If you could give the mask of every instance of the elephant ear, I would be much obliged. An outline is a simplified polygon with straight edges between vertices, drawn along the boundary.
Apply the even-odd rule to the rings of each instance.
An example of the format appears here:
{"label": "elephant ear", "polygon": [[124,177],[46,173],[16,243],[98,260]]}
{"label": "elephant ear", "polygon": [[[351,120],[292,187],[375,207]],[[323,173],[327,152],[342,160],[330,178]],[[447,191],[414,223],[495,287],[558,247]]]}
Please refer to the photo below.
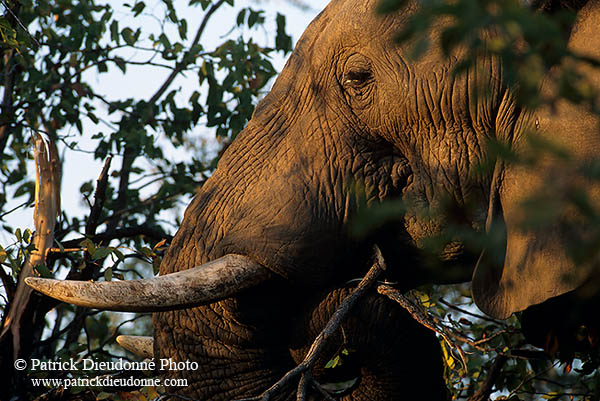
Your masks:
{"label": "elephant ear", "polygon": [[[598,255],[593,255],[584,260],[573,258],[572,245],[578,241],[583,242],[598,230],[589,226],[576,210],[565,209],[550,227],[525,230],[522,223],[528,219],[522,203],[545,192],[548,199],[560,197],[576,188],[585,190],[591,204],[598,210],[600,206],[600,182],[583,179],[571,165],[563,164],[556,158],[548,157],[533,168],[515,164],[503,166],[499,162],[494,173],[487,224],[488,231],[502,224],[505,231],[504,253],[500,255],[483,254],[474,272],[472,284],[473,297],[476,304],[482,311],[497,318],[506,318],[515,312],[572,290],[589,280],[598,266]],[[600,119],[584,107],[560,98],[553,107],[542,108],[538,113],[533,135],[548,143],[552,143],[564,150],[578,163],[585,163],[597,159],[600,146]],[[589,1],[579,12],[569,40],[569,49],[578,54],[600,61],[600,1]],[[571,61],[570,67],[574,68],[596,92],[600,94],[600,69],[583,62]],[[561,70],[562,66],[551,71],[542,88],[542,94],[551,97],[557,93],[555,74]],[[518,153],[524,150],[524,139],[513,145]]]}
{"label": "elephant ear", "polygon": [[[586,236],[586,227],[580,224],[576,215],[567,211],[549,226],[526,228],[524,224],[528,217],[523,202],[543,192],[548,178],[546,174],[551,174],[555,170],[533,169],[519,165],[506,165],[500,161],[496,163],[493,179],[486,228],[491,244],[480,256],[472,278],[472,291],[474,302],[484,313],[499,319],[506,319],[513,313],[575,289],[588,279],[595,260],[576,263],[571,252],[575,240]],[[574,225],[578,225],[578,231],[571,229]],[[595,202],[600,206],[600,197]]]}
{"label": "elephant ear", "polygon": [[[582,266],[576,266],[568,255],[564,239],[558,229],[547,230],[543,233],[537,232],[523,232],[517,225],[505,220],[506,237],[505,247],[498,248],[505,250],[503,260],[499,262],[498,250],[489,249],[483,252],[475,269],[472,281],[472,292],[475,303],[486,314],[499,319],[508,318],[511,314],[570,291],[576,288],[583,283],[589,270]],[[496,227],[502,223],[494,223],[492,226]]]}

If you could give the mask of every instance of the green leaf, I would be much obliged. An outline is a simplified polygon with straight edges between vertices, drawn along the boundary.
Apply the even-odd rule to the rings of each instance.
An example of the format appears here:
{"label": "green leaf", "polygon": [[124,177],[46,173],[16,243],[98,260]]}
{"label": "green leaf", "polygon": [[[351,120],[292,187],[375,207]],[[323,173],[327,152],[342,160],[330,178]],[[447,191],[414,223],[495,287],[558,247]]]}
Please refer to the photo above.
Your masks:
{"label": "green leaf", "polygon": [[83,248],[85,248],[89,255],[93,258],[96,251],[96,247],[94,243],[89,239],[86,239],[80,242],[80,246]]}
{"label": "green leaf", "polygon": [[29,244],[31,241],[33,234],[31,230],[32,229],[26,228],[23,234],[23,239],[26,244]]}
{"label": "green leaf", "polygon": [[134,13],[134,17],[137,17],[145,8],[145,3],[143,2],[140,2],[136,3],[132,9],[132,10]]}
{"label": "green leaf", "polygon": [[100,62],[99,64],[98,62],[97,68],[99,72],[100,73],[104,73],[108,71],[108,68],[106,62]]}
{"label": "green leaf", "polygon": [[180,37],[183,40],[187,39],[187,33],[188,27],[187,22],[185,19],[181,19],[180,21],[179,19],[178,29]]}
{"label": "green leaf", "polygon": [[93,257],[92,256],[93,260],[97,260],[102,259],[106,257],[113,252],[112,248],[108,247],[100,247],[95,250]]}
{"label": "green leaf", "polygon": [[132,46],[135,44],[136,40],[133,30],[131,28],[127,27],[121,31],[121,35],[127,45]]}
{"label": "green leaf", "polygon": [[249,28],[251,28],[255,25],[264,23],[264,18],[262,15],[263,11],[255,11],[251,9],[249,9],[250,12],[247,23]]}
{"label": "green leaf", "polygon": [[98,124],[99,122],[99,120],[97,116],[93,113],[92,112],[88,112],[87,115],[88,118],[90,118],[94,124]]}
{"label": "green leaf", "polygon": [[154,255],[154,252],[151,248],[147,247],[143,247],[139,249],[141,250],[140,251],[144,256],[151,257]]}
{"label": "green leaf", "polygon": [[113,59],[114,62],[120,70],[124,73],[126,73],[126,69],[127,65],[126,66],[126,61],[120,57],[116,56]]}
{"label": "green leaf", "polygon": [[51,278],[52,276],[51,272],[45,264],[42,264],[35,266],[35,271],[37,271],[43,279],[44,278]]}
{"label": "green leaf", "polygon": [[85,195],[89,195],[94,189],[91,181],[87,181],[83,183],[80,188],[80,193]]}
{"label": "green leaf", "polygon": [[110,26],[110,28],[111,40],[117,43],[117,45],[119,45],[120,39],[119,35],[118,22],[117,20],[113,20],[113,21]]}
{"label": "green leaf", "polygon": [[117,257],[120,262],[124,262],[125,260],[125,258],[123,254],[120,250],[115,248],[114,250],[113,248],[113,254]]}
{"label": "green leaf", "polygon": [[248,10],[247,8],[243,8],[238,14],[236,20],[236,25],[239,26],[243,25],[246,18],[246,15]]}
{"label": "green leaf", "polygon": [[104,277],[105,281],[112,281],[113,272],[111,267],[110,267],[106,269],[104,273]]}
{"label": "green leaf", "polygon": [[325,364],[325,369],[331,369],[336,367],[342,365],[342,360],[340,356],[338,355],[335,356],[335,357],[328,361],[326,365]]}
{"label": "green leaf", "polygon": [[291,51],[292,47],[292,40],[291,36],[287,35],[285,30],[286,22],[285,16],[277,12],[276,21],[277,28],[276,35],[276,49],[282,51],[286,54]]}

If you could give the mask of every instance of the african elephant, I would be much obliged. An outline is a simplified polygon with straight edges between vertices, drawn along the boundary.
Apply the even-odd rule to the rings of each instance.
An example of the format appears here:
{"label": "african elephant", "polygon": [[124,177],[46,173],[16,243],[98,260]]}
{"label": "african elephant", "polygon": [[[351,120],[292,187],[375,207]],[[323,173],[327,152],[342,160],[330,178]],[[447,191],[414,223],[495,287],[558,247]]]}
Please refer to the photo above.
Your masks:
{"label": "african elephant", "polygon": [[[474,174],[488,156],[485,144],[492,137],[518,152],[524,151],[527,131],[559,143],[581,161],[591,159],[599,151],[598,118],[567,102],[533,113],[516,105],[513,89],[503,84],[501,63],[493,57],[482,58],[465,74],[453,75],[453,67],[460,62],[461,48],[447,59],[435,45],[420,59],[411,61],[392,39],[419,5],[411,0],[402,12],[384,17],[374,14],[376,0],[333,0],[307,29],[270,92],[258,105],[250,123],[223,155],[217,169],[188,207],[181,225],[162,262],[158,278],[140,282],[68,283],[28,279],[28,283],[48,294],[81,305],[116,310],[153,311],[156,357],[201,362],[199,371],[169,371],[166,376],[189,378],[190,386],[170,390],[204,400],[228,400],[261,394],[301,357],[308,337],[322,326],[347,281],[363,275],[368,267],[372,243],[379,244],[389,265],[387,275],[406,290],[433,279],[420,265],[420,250],[427,237],[441,233],[450,218],[481,232],[496,223],[505,227],[505,251],[500,261],[482,255],[473,277],[473,294],[478,306],[489,315],[501,318],[579,286],[591,269],[577,269],[563,241],[565,226],[559,223],[542,232],[523,232],[520,203],[532,193],[540,193],[549,174],[556,174],[556,160],[550,158],[534,170],[497,161],[492,174]],[[383,385],[384,373],[367,375],[363,369],[347,399],[442,399],[439,353],[423,357],[437,381],[415,397],[402,392],[415,377],[397,374],[394,386]],[[398,308],[372,296],[358,312],[375,331],[411,338],[411,348],[436,348],[434,337],[413,326]],[[407,204],[402,223],[360,240],[348,234],[349,219],[358,211],[387,199],[401,199]],[[578,2],[581,12],[570,38],[572,48],[595,57],[600,56],[600,27],[591,20],[600,20],[600,1]],[[363,331],[360,324],[347,324],[348,342],[367,348],[378,342],[377,334]],[[405,352],[393,337],[384,339],[400,364],[413,363],[420,358]],[[424,217],[423,210],[435,209],[450,199],[461,214]],[[460,260],[463,248],[451,243],[440,255],[446,261]],[[583,66],[579,70],[600,88],[600,74]],[[600,187],[592,182],[590,194],[595,204],[600,203]],[[431,29],[432,40],[449,21],[441,19]],[[561,222],[579,219],[569,210],[559,217]],[[474,96],[474,88],[488,88],[484,95]],[[548,84],[543,90],[549,93],[554,89]]]}

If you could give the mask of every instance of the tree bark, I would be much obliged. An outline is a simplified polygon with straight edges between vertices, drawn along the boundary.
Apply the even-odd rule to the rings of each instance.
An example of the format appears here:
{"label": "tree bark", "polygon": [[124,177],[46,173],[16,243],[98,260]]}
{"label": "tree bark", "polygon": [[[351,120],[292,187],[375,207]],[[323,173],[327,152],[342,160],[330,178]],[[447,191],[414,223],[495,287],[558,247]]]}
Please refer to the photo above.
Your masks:
{"label": "tree bark", "polygon": [[[13,367],[13,361],[19,358],[27,358],[31,351],[27,346],[31,344],[33,329],[34,309],[30,302],[32,289],[23,282],[25,278],[35,276],[35,267],[45,263],[46,250],[52,247],[54,238],[54,230],[57,217],[60,212],[60,193],[61,165],[55,144],[49,139],[36,134],[34,144],[36,175],[34,223],[36,229],[33,239],[34,249],[26,259],[25,263],[20,273],[15,295],[3,320],[2,331],[0,335],[0,346],[3,351],[0,363],[3,372],[18,372]],[[2,380],[10,380],[7,376],[13,375],[6,375]],[[26,336],[31,341],[25,341]]]}

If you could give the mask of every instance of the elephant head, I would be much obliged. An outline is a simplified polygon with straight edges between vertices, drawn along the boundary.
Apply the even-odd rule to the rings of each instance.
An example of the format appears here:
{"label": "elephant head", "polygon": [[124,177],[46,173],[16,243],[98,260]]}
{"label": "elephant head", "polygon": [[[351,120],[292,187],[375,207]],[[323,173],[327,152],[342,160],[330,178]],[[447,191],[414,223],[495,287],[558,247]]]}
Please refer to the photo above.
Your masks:
{"label": "elephant head", "polygon": [[[202,399],[227,400],[260,394],[295,364],[305,345],[298,338],[298,321],[312,324],[314,313],[331,307],[345,282],[365,274],[373,241],[381,245],[390,273],[405,290],[432,279],[419,266],[419,250],[428,237],[441,233],[450,220],[481,231],[498,221],[506,226],[506,248],[500,264],[481,258],[474,277],[473,289],[476,302],[490,315],[502,317],[576,287],[584,278],[564,281],[562,275],[577,271],[562,242],[562,224],[544,232],[522,233],[519,203],[541,188],[554,166],[552,159],[535,171],[497,162],[493,174],[474,174],[487,157],[486,142],[494,138],[519,151],[529,130],[555,138],[581,159],[595,154],[600,144],[597,118],[567,103],[534,114],[517,106],[512,89],[503,84],[501,63],[493,57],[482,58],[464,74],[455,75],[452,70],[461,60],[464,48],[447,57],[434,45],[416,62],[392,40],[419,5],[414,0],[400,13],[384,17],[375,14],[376,0],[333,0],[306,30],[269,94],[259,103],[248,126],[225,152],[216,170],[191,203],[160,267],[161,277],[142,282],[108,283],[50,283],[29,279],[29,283],[69,302],[117,310],[153,310],[155,356],[201,362],[199,371],[167,371],[166,376],[188,378],[189,387],[174,390]],[[355,212],[387,199],[401,199],[406,206],[402,223],[360,241],[349,234],[348,224]],[[407,324],[396,325],[403,317],[398,310],[371,297],[362,309],[369,326],[401,336],[419,330]],[[592,0],[580,11],[581,17],[572,34],[572,46],[597,57],[600,47],[600,29],[588,19],[599,17],[598,1]],[[397,399],[396,390],[369,397],[385,375],[363,375],[352,399]],[[345,341],[366,348],[377,342],[377,334],[358,329],[356,321]],[[461,245],[451,243],[441,253],[442,260],[460,257]],[[408,334],[415,341],[409,347],[432,346],[433,336]],[[449,202],[458,213],[425,215],[424,211],[438,210]],[[448,21],[440,18],[431,29],[432,44]],[[418,358],[399,351],[401,342],[390,340],[386,352]],[[439,376],[438,354],[425,359]],[[597,85],[599,73],[585,70]],[[566,213],[561,220],[578,219],[573,213]],[[402,384],[411,379],[397,375]]]}

